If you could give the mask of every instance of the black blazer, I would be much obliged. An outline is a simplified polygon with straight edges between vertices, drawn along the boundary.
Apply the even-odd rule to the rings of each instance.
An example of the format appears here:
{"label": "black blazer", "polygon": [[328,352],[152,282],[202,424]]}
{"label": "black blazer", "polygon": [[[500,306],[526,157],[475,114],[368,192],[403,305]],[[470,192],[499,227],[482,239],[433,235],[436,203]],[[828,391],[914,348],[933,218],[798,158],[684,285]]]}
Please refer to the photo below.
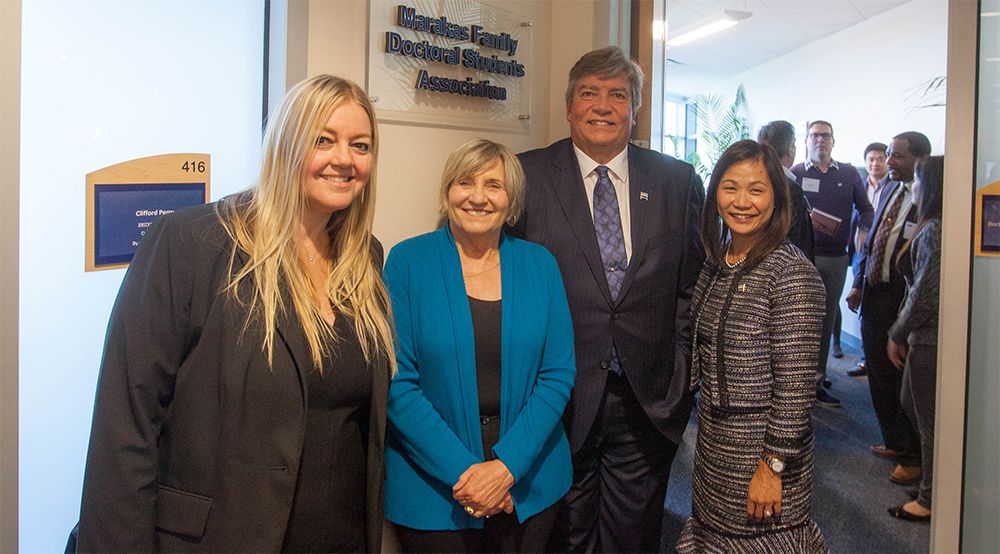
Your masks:
{"label": "black blazer", "polygon": [[792,218],[787,239],[802,251],[810,262],[815,262],[814,252],[815,235],[810,214],[811,209],[808,201],[801,187],[796,180],[790,178],[785,178],[788,185]]}
{"label": "black blazer", "polygon": [[[280,551],[292,504],[304,438],[307,403],[305,384],[312,362],[307,343],[294,315],[279,322],[272,367],[268,367],[260,325],[253,325],[241,336],[247,311],[224,292],[232,244],[210,205],[186,210],[160,218],[148,230],[125,277],[110,320],[98,385],[83,491],[78,547],[81,552],[147,552],[151,551],[256,552]],[[379,552],[382,520],[383,445],[389,364],[383,358],[371,367],[373,378],[367,453],[367,549]],[[238,255],[237,269],[247,260]]]}
{"label": "black blazer", "polygon": [[[890,326],[895,319],[906,292],[907,285],[903,276],[896,266],[895,260],[906,241],[901,231],[892,247],[889,283],[875,287],[870,286],[865,279],[866,266],[879,228],[883,223],[883,214],[900,183],[896,181],[888,181],[880,197],[871,228],[867,236],[862,255],[859,261],[859,268],[855,276],[853,288],[862,290],[862,299],[860,307],[861,317],[876,320],[885,326]],[[918,216],[918,211],[914,202],[905,216],[907,222],[915,224]]]}
{"label": "black blazer", "polygon": [[527,178],[525,211],[512,233],[546,246],[557,258],[564,281],[574,326],[577,367],[576,383],[566,415],[572,452],[581,448],[594,420],[603,395],[613,340],[619,359],[636,396],[654,425],[667,439],[679,444],[692,406],[689,388],[690,336],[689,303],[704,257],[698,229],[705,189],[691,166],[654,151],[628,145],[632,252],[627,272],[617,300],[613,302],[604,272],[590,209],[571,140],[566,138],[545,148],[519,154]]}

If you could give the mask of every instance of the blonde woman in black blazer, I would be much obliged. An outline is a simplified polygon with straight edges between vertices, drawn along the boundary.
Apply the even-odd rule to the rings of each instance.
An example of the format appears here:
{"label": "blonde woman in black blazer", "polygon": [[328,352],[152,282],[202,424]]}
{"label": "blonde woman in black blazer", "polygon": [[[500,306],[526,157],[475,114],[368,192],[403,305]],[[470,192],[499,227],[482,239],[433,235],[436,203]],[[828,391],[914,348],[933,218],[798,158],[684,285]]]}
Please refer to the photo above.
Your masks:
{"label": "blonde woman in black blazer", "polygon": [[269,122],[259,180],[250,190],[215,203],[165,216],[151,226],[126,275],[110,320],[98,388],[84,485],[78,546],[80,551],[198,551],[205,552],[379,550],[381,537],[382,463],[386,395],[393,362],[386,294],[380,279],[381,249],[371,234],[375,194],[376,124],[366,94],[354,83],[324,74],[293,86]]}

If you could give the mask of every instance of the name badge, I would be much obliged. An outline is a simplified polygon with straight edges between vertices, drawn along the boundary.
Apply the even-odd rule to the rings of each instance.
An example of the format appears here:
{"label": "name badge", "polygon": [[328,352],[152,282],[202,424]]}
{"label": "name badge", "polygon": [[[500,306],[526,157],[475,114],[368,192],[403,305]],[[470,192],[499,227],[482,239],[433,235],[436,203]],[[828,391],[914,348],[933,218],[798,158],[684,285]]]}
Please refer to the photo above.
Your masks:
{"label": "name badge", "polygon": [[917,226],[917,224],[913,222],[908,222],[904,223],[903,236],[905,240],[910,240],[912,239]]}
{"label": "name badge", "polygon": [[804,192],[809,192],[818,193],[820,188],[820,180],[813,178],[803,178],[802,183],[802,188]]}

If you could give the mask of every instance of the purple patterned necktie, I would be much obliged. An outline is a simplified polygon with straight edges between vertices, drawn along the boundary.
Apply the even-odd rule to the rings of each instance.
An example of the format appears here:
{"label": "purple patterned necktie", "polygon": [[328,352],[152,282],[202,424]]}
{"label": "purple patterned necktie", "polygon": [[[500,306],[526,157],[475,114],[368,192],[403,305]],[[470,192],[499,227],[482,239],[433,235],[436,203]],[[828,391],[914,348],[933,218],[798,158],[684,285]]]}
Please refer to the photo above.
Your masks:
{"label": "purple patterned necktie", "polygon": [[[609,169],[602,165],[594,169],[598,177],[593,199],[594,225],[606,277],[613,300],[617,300],[628,264],[625,246],[619,205],[616,192],[608,174]],[[613,344],[609,370],[620,375],[622,371],[614,345]]]}

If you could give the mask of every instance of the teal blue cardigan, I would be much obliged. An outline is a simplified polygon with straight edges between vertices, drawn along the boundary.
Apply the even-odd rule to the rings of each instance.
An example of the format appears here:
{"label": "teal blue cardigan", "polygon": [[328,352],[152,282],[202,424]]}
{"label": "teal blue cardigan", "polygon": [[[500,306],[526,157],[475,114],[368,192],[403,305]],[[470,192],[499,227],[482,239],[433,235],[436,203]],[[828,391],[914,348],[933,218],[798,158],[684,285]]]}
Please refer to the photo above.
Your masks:
{"label": "teal blue cardigan", "polygon": [[[451,488],[468,466],[484,461],[480,428],[473,328],[458,252],[451,231],[447,228],[398,243],[388,256],[383,276],[390,295],[397,336],[398,372],[390,386],[388,402],[389,431],[385,451],[385,515],[389,521],[412,528],[430,530],[453,530],[482,527],[484,520],[470,517],[453,498]],[[542,246],[504,235],[500,238],[500,265],[502,282],[501,379],[501,437],[492,450],[516,479],[510,491],[520,522],[557,502],[567,492],[573,476],[569,448],[561,418],[574,383],[575,359],[571,317],[559,270],[553,256]]]}

